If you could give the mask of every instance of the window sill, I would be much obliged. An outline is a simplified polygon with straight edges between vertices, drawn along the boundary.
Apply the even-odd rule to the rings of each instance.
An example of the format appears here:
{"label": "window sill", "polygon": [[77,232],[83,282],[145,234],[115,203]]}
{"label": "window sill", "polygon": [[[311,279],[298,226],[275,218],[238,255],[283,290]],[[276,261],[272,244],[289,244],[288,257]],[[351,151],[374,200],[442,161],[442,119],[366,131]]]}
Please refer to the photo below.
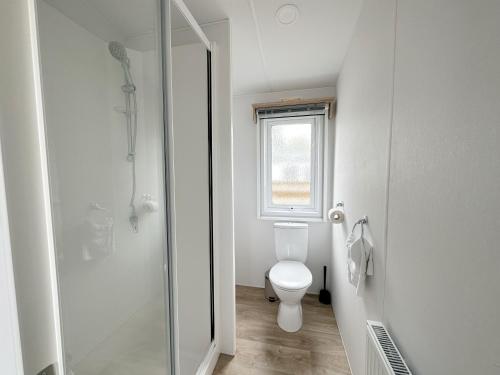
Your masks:
{"label": "window sill", "polygon": [[309,222],[322,223],[322,222],[326,223],[328,222],[325,218],[321,217],[320,218],[316,217],[317,218],[311,217],[305,217],[285,216],[258,216],[257,219],[266,221],[299,222]]}

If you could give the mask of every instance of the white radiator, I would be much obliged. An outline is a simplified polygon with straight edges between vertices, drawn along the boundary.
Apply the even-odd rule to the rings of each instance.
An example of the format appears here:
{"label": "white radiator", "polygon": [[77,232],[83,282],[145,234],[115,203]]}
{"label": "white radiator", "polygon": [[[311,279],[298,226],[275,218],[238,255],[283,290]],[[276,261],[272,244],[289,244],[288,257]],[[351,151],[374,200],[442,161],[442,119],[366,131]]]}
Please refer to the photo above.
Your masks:
{"label": "white radiator", "polygon": [[412,374],[390,336],[381,322],[367,321],[367,345],[366,374],[369,375],[410,375]]}

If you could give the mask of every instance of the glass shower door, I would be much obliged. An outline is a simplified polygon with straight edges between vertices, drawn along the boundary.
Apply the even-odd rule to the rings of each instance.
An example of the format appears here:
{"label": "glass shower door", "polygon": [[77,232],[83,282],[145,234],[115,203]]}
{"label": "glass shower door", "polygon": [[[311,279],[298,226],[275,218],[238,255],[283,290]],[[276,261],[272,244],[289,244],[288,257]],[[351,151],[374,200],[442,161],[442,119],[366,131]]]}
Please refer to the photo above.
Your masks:
{"label": "glass shower door", "polygon": [[213,266],[212,159],[211,151],[212,147],[211,111],[210,52],[173,1],[171,6],[172,18],[171,47],[172,65],[172,128],[174,149],[173,160],[175,224],[176,282],[177,297],[176,304],[177,313],[178,353],[180,374],[196,374],[210,348],[214,337],[213,292]]}
{"label": "glass shower door", "polygon": [[167,311],[167,262],[164,123],[163,114],[162,58],[159,15],[164,4],[158,0],[134,0],[125,2],[106,0],[36,0],[47,148],[54,234],[57,262],[65,369],[66,375],[131,374],[152,375],[170,373],[170,341]]}

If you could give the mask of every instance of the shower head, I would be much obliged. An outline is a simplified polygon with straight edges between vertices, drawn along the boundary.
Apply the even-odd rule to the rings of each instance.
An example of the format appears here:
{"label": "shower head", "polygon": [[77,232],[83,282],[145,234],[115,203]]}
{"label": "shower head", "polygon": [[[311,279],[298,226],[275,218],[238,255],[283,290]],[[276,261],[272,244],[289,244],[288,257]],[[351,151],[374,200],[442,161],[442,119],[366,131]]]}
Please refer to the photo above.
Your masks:
{"label": "shower head", "polygon": [[133,82],[132,76],[130,72],[130,62],[127,53],[126,49],[122,43],[116,41],[112,41],[108,43],[108,48],[111,55],[120,62],[124,71],[125,78],[126,84],[121,88],[125,92],[134,92],[136,88]]}
{"label": "shower head", "polygon": [[109,42],[108,47],[109,51],[112,56],[123,64],[128,64],[128,61],[127,52],[123,44],[120,43],[116,41],[113,41]]}

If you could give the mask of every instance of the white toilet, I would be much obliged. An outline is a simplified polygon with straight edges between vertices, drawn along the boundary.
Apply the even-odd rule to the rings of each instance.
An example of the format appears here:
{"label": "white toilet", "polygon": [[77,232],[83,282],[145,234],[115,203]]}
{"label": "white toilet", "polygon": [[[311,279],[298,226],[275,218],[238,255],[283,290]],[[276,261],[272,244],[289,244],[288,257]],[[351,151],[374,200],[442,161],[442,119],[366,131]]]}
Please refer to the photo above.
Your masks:
{"label": "white toilet", "polygon": [[273,288],[280,299],[280,302],[277,321],[280,328],[288,332],[297,332],[302,326],[302,310],[301,301],[307,290],[312,283],[312,275],[310,271],[304,264],[307,258],[308,246],[308,226],[306,223],[276,222],[274,226],[275,249],[278,262],[271,268],[269,276]]}

